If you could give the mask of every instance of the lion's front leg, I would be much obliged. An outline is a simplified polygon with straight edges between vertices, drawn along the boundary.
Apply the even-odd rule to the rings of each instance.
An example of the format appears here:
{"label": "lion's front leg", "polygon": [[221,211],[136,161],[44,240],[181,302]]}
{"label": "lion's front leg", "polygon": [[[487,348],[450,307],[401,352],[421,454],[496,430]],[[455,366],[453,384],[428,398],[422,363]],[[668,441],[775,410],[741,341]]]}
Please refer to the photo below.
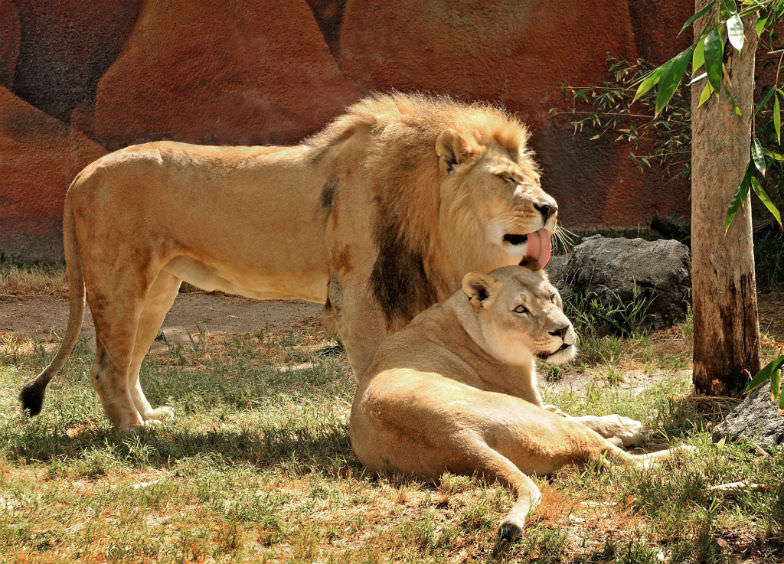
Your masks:
{"label": "lion's front leg", "polygon": [[615,414],[603,416],[594,416],[590,415],[586,416],[575,417],[565,416],[569,419],[585,425],[603,437],[616,443],[620,442],[626,448],[639,445],[643,443],[647,437],[648,431],[641,422],[633,419]]}
{"label": "lion's front leg", "polygon": [[347,277],[342,279],[333,274],[330,280],[328,288],[327,314],[334,320],[335,329],[343,342],[355,378],[358,379],[370,365],[380,344],[388,332],[384,314],[365,284],[359,284]]}

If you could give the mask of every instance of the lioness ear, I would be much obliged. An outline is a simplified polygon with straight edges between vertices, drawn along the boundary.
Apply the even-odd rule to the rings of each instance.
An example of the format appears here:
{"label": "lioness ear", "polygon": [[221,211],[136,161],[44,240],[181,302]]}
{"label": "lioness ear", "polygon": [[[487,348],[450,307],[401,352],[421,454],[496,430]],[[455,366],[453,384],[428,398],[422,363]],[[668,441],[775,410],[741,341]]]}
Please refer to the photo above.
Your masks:
{"label": "lioness ear", "polygon": [[465,275],[462,281],[462,289],[475,311],[489,304],[494,294],[496,282],[492,277],[481,273],[472,272]]}
{"label": "lioness ear", "polygon": [[453,174],[455,167],[464,162],[470,157],[471,152],[465,139],[453,129],[447,129],[438,136],[436,142],[435,149],[439,159],[439,169],[443,175],[448,175]]}

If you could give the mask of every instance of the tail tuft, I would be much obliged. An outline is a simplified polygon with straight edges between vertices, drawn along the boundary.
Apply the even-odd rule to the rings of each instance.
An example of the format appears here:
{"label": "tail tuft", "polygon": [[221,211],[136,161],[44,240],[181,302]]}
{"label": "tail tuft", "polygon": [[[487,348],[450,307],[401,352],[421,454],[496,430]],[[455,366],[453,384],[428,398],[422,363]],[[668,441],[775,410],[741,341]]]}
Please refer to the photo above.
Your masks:
{"label": "tail tuft", "polygon": [[35,380],[23,386],[19,397],[22,403],[22,408],[24,413],[30,416],[35,416],[41,412],[45,393],[46,385],[38,382]]}

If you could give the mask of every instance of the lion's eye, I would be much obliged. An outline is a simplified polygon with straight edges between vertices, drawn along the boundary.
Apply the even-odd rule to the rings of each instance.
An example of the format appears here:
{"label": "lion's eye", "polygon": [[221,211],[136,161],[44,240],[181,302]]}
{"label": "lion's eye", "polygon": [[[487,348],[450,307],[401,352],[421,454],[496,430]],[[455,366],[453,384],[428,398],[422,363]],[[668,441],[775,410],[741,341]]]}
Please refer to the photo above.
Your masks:
{"label": "lion's eye", "polygon": [[554,304],[557,304],[557,299],[556,294],[552,294],[550,297],[550,301]]}
{"label": "lion's eye", "polygon": [[522,314],[529,313],[529,311],[526,307],[522,305],[519,305],[515,307],[513,311],[516,313]]}

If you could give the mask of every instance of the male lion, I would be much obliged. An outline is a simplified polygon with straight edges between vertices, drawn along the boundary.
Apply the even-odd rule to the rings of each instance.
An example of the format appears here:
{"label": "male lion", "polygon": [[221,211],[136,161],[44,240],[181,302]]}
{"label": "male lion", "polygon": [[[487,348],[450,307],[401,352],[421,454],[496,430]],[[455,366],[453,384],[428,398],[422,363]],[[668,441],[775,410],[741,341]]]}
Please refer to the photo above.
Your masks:
{"label": "male lion", "polygon": [[86,298],[95,320],[97,352],[90,376],[110,420],[121,429],[172,415],[170,407],[151,408],[137,378],[140,365],[184,279],[197,287],[260,299],[297,298],[326,303],[356,375],[363,373],[384,336],[403,327],[412,317],[457,289],[465,272],[515,264],[528,254],[546,264],[556,221],[557,203],[541,189],[538,171],[527,146],[528,132],[516,119],[487,105],[463,105],[446,98],[396,94],[371,96],[355,104],[322,131],[296,147],[215,147],[161,141],[128,147],[102,157],[79,172],[66,195],[64,215],[64,242],[70,293],[70,315],[63,342],[51,364],[21,391],[23,405],[32,415],[40,411],[46,385],[63,364],[78,338]]}
{"label": "male lion", "polygon": [[412,474],[425,479],[434,479],[444,472],[482,475],[488,479],[501,481],[515,491],[517,500],[501,525],[501,535],[510,541],[520,537],[526,514],[541,499],[539,489],[526,474],[548,474],[571,462],[577,464],[609,458],[628,464],[643,464],[672,454],[667,450],[644,455],[630,455],[587,426],[598,422],[597,431],[606,431],[599,418],[569,418],[543,408],[535,377],[535,357],[558,363],[570,360],[575,354],[575,331],[561,310],[560,296],[541,270],[534,271],[520,265],[495,270],[489,275],[470,273],[463,278],[462,290],[415,317],[408,327],[387,338],[380,346],[372,364],[360,379],[351,411],[350,431],[352,447],[359,460],[371,470]]}

